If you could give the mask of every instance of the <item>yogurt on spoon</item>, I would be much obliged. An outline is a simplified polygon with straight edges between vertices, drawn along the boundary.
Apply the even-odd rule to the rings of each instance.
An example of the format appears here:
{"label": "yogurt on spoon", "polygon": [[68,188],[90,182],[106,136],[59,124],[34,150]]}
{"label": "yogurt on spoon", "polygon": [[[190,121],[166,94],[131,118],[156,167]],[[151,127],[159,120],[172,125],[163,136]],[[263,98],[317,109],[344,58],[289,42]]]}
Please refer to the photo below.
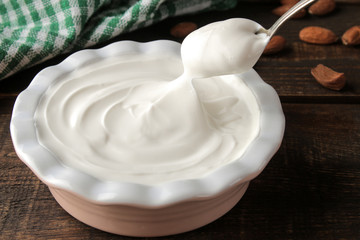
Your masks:
{"label": "yogurt on spoon", "polygon": [[256,63],[270,38],[265,34],[254,34],[262,27],[255,22],[245,19],[232,19],[210,24],[191,33],[184,41],[181,48],[182,63],[178,57],[167,53],[133,53],[102,61],[80,68],[56,82],[46,91],[39,104],[35,115],[37,132],[40,143],[51,151],[63,163],[104,180],[118,180],[153,185],[176,180],[198,178],[206,175],[218,168],[239,158],[258,134],[260,109],[252,92],[240,78],[231,74],[247,71]]}
{"label": "yogurt on spoon", "polygon": [[237,18],[227,20],[209,24],[193,32],[186,37],[182,44],[181,50],[181,54],[185,70],[184,73],[192,78],[197,77],[207,77],[238,73],[247,71],[253,67],[260,57],[266,46],[270,38],[266,33],[258,33],[263,27],[257,23],[248,19]]}

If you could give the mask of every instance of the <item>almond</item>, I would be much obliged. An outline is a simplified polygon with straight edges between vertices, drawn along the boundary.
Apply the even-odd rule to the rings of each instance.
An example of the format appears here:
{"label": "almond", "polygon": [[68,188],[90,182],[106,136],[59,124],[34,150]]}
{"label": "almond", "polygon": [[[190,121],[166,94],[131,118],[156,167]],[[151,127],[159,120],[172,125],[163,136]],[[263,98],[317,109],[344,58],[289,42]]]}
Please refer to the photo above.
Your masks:
{"label": "almond", "polygon": [[170,33],[171,35],[177,38],[184,38],[193,31],[197,29],[198,25],[192,22],[182,22],[177,24],[171,28]]}
{"label": "almond", "polygon": [[316,26],[310,26],[302,29],[299,33],[299,38],[303,41],[308,43],[319,44],[331,44],[336,42],[338,38],[333,31],[332,31],[328,29]]}
{"label": "almond", "polygon": [[343,44],[351,46],[358,45],[360,44],[360,25],[356,26],[354,26],[349,29],[343,34],[341,39]]}
{"label": "almond", "polygon": [[308,10],[309,14],[316,15],[320,16],[325,15],[330,13],[336,8],[336,4],[334,0],[318,0],[318,1],[311,5]]}
{"label": "almond", "polygon": [[323,64],[319,64],[314,68],[311,69],[311,73],[316,80],[323,86],[329,89],[336,90],[340,90],[345,86],[346,82],[345,74],[337,72],[328,67],[324,66]]}
{"label": "almond", "polygon": [[284,37],[279,35],[274,35],[276,36],[273,36],[265,48],[263,54],[267,55],[277,53],[281,51],[285,48],[286,42],[285,38]]}
{"label": "almond", "polygon": [[[278,16],[281,16],[290,9],[293,5],[291,4],[287,4],[278,7],[272,10],[272,13]],[[306,15],[306,11],[305,9],[301,9],[298,13],[294,14],[291,18],[298,19],[298,18],[302,18]]]}

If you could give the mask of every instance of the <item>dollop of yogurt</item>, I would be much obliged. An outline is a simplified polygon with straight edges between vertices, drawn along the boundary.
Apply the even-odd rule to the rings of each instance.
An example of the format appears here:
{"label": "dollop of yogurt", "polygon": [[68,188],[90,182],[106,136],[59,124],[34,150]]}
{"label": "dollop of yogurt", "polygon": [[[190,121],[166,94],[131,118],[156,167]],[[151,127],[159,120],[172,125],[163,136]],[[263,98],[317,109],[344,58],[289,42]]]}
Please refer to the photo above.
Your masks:
{"label": "dollop of yogurt", "polygon": [[184,39],[181,49],[181,53],[185,69],[185,73],[193,77],[206,77],[245,72],[254,66],[260,57],[266,46],[270,38],[264,33],[258,33],[259,30],[263,28],[261,25],[251,20],[242,18],[234,18],[223,21],[211,23],[191,33]]}
{"label": "dollop of yogurt", "polygon": [[[35,116],[37,132],[40,143],[55,155],[63,164],[85,172],[97,178],[108,181],[121,181],[152,185],[177,180],[203,177],[222,166],[239,158],[258,134],[260,110],[255,97],[243,81],[236,75],[220,75],[249,70],[256,63],[267,42],[267,38],[256,35],[259,25],[249,20],[241,19],[233,19],[211,24],[192,33],[185,40],[181,48],[182,60],[178,54],[162,52],[132,53],[107,59],[81,67],[57,80],[46,92],[39,103]],[[242,49],[241,45],[246,46],[246,50]]]}

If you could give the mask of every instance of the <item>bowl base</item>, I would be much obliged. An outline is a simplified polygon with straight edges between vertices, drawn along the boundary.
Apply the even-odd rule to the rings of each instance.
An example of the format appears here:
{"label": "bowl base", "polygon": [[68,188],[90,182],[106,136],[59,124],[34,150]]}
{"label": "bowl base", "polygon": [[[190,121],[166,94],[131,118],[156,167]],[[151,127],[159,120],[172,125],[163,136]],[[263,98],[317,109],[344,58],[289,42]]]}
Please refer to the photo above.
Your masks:
{"label": "bowl base", "polygon": [[61,207],[71,215],[80,221],[88,225],[99,229],[108,232],[121,235],[137,237],[150,237],[171,235],[185,232],[193,230],[203,226],[217,219],[226,213],[237,204],[244,194],[250,182],[238,184],[215,196],[199,198],[166,206],[156,207],[153,208],[149,207],[133,206],[116,204],[107,204],[99,203],[87,200],[77,195],[58,188],[49,187],[52,194]]}

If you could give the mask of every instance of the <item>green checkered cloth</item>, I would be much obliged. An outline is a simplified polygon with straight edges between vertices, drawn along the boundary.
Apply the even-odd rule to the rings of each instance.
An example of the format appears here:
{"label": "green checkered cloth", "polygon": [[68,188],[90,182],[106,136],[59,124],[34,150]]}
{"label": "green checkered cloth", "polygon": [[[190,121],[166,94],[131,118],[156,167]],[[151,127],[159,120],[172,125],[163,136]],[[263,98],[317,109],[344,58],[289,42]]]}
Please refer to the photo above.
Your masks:
{"label": "green checkered cloth", "polygon": [[0,80],[5,78],[21,70],[29,67],[61,54],[67,53],[92,46],[110,39],[122,33],[127,32],[150,25],[171,16],[216,9],[220,10],[230,8],[236,5],[237,0],[112,0],[0,0]]}

